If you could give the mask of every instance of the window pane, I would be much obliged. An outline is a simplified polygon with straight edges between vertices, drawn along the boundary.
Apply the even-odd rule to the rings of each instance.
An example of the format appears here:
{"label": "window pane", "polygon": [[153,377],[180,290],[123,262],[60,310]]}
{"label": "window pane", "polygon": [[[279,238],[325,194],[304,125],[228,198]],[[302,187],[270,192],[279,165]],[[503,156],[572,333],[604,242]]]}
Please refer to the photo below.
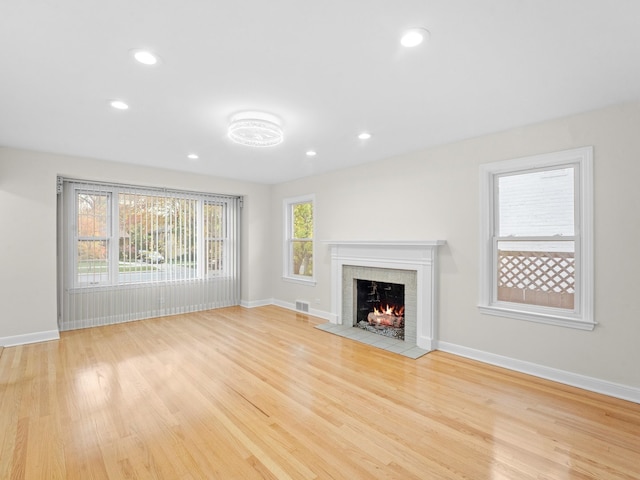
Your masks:
{"label": "window pane", "polygon": [[307,203],[300,203],[292,205],[293,211],[293,238],[300,239],[308,239],[313,238],[313,204],[309,202]]}
{"label": "window pane", "polygon": [[223,205],[209,204],[205,204],[205,236],[208,238],[219,238],[223,237],[223,215],[224,209]]}
{"label": "window pane", "polygon": [[499,241],[498,246],[497,271],[497,300],[549,307],[574,309],[575,281],[575,259],[574,255],[575,245],[573,241],[559,242],[531,242]]}
{"label": "window pane", "polygon": [[125,194],[119,194],[119,255],[120,261],[127,262],[135,262],[137,257],[137,249],[136,247],[138,239],[136,233],[136,225],[138,217],[138,207],[137,196]]}
{"label": "window pane", "polygon": [[574,222],[575,215],[574,204],[574,167],[502,176],[498,177],[498,221],[500,237],[513,236],[551,236],[558,235],[571,236],[575,235]]}
{"label": "window pane", "polygon": [[79,240],[77,247],[77,283],[86,285],[104,283],[109,280],[108,256],[108,241],[102,240],[97,241],[93,240]]}
{"label": "window pane", "polygon": [[206,255],[207,259],[206,268],[207,272],[210,273],[219,272],[223,267],[223,240],[208,240],[207,243]]}
{"label": "window pane", "polygon": [[197,201],[183,198],[165,198],[164,219],[159,219],[158,223],[163,225],[163,233],[160,237],[159,248],[165,258],[165,263],[163,267],[168,279],[173,280],[191,279],[197,277]]}
{"label": "window pane", "polygon": [[106,237],[108,234],[109,194],[102,194],[86,192],[82,192],[77,194],[78,228],[78,237]]}
{"label": "window pane", "polygon": [[197,277],[196,259],[197,245],[196,231],[197,201],[188,199],[157,196],[131,192],[119,194],[119,208],[120,228],[119,237],[120,267],[119,283],[134,283],[188,279]]}
{"label": "window pane", "polygon": [[224,216],[225,210],[224,205],[208,203],[204,205],[204,225],[206,241],[205,250],[206,259],[205,268],[207,274],[218,273],[223,270],[224,264],[224,243],[223,239],[224,233]]}
{"label": "window pane", "polygon": [[313,243],[309,241],[293,241],[292,244],[293,268],[292,274],[313,277],[313,260],[312,256],[313,248]]}

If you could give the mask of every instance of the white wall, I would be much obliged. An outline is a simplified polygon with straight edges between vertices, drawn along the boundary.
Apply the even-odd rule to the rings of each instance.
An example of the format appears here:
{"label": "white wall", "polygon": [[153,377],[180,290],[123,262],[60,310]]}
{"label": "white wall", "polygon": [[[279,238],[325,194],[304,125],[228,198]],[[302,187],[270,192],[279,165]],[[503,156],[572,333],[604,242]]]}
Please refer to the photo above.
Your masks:
{"label": "white wall", "polygon": [[[315,270],[318,283],[315,287],[295,285],[282,280],[279,267],[273,272],[274,296],[283,305],[298,299],[310,301],[314,309],[330,313],[330,265],[328,249],[321,240],[447,240],[440,253],[439,333],[442,344],[468,352],[478,352],[495,359],[502,356],[523,364],[529,362],[537,366],[640,389],[640,314],[637,307],[640,234],[640,103],[624,105],[468,140],[341,171],[282,184],[273,188],[272,203],[275,237],[272,251],[281,258],[282,198],[312,193],[316,196],[316,249]],[[479,314],[476,306],[479,298],[479,249],[478,166],[483,163],[586,146],[594,145],[595,208],[596,328],[590,332]],[[369,146],[375,148],[375,136]]]}
{"label": "white wall", "polygon": [[242,276],[241,297],[244,303],[271,297],[267,279],[271,268],[264,240],[269,234],[269,209],[270,187],[261,185],[218,178],[88,159],[4,148],[0,148],[0,223],[2,230],[0,237],[0,345],[42,340],[57,336],[56,299],[56,176],[164,187],[245,196],[245,207],[242,212]]}

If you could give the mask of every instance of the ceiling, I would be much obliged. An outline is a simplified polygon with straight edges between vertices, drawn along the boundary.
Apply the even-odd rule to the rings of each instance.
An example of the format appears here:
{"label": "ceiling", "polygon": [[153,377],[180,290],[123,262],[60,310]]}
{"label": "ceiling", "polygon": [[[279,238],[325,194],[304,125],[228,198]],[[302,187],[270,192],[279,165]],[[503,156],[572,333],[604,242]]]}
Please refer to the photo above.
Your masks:
{"label": "ceiling", "polygon": [[[620,103],[640,99],[640,2],[636,0],[214,0],[1,0],[0,5],[0,145],[165,168],[271,184],[369,162],[454,141]],[[285,141],[276,147],[252,148],[232,143],[226,132],[230,118],[244,110],[262,111],[279,117]],[[398,41],[404,29],[421,25],[432,33],[429,42],[408,50]],[[160,64],[149,67],[135,62],[130,52],[144,47],[160,55]],[[119,112],[108,105],[111,99],[125,100],[131,108]],[[366,141],[356,138],[364,130],[373,135]],[[318,152],[314,158],[305,154],[310,148]],[[198,160],[187,159],[189,153],[198,153]]]}

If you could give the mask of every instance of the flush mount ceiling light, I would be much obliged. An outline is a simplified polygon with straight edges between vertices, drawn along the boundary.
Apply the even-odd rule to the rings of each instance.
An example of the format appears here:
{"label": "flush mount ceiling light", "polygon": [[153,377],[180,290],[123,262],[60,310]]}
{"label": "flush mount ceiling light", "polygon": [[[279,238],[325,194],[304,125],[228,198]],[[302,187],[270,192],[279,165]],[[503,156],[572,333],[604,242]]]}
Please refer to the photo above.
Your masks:
{"label": "flush mount ceiling light", "polygon": [[110,103],[111,107],[112,107],[119,110],[127,110],[129,107],[126,103],[120,100],[111,100]]}
{"label": "flush mount ceiling light", "polygon": [[247,146],[256,147],[269,147],[279,145],[283,140],[283,132],[279,124],[278,118],[272,115],[261,112],[243,112],[233,116],[228,128],[228,135],[230,139],[236,143]]}
{"label": "flush mount ceiling light", "polygon": [[366,140],[371,138],[371,134],[367,132],[363,132],[358,135],[358,138],[362,140]]}
{"label": "flush mount ceiling light", "polygon": [[313,150],[308,150],[306,153],[307,156],[312,157],[316,156],[317,154],[317,152]]}
{"label": "flush mount ceiling light", "polygon": [[193,154],[188,154],[187,157],[188,158],[192,160],[196,160],[200,158],[199,157],[197,154],[195,154],[191,153]]}
{"label": "flush mount ceiling light", "polygon": [[415,47],[419,45],[429,38],[430,32],[424,28],[421,27],[417,28],[413,28],[406,30],[402,36],[400,41],[403,46],[408,48]]}
{"label": "flush mount ceiling light", "polygon": [[142,64],[150,66],[155,65],[159,62],[159,58],[151,52],[146,50],[134,50],[131,52],[135,60]]}

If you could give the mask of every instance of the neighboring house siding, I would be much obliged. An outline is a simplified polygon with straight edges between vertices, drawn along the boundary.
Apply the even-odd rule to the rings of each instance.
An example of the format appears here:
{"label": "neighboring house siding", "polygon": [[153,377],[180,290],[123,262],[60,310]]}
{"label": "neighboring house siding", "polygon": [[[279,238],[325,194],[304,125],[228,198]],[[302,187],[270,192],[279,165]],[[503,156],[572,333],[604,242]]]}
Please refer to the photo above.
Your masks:
{"label": "neighboring house siding", "polygon": [[[500,193],[500,230],[501,236],[552,236],[561,233],[565,235],[572,235],[574,227],[574,199],[572,173],[569,169],[543,172],[533,178],[529,175],[519,175],[511,176],[501,182]],[[523,242],[518,242],[512,248],[519,250],[535,250],[537,246]],[[567,251],[567,241],[550,248],[544,250],[562,250]]]}

